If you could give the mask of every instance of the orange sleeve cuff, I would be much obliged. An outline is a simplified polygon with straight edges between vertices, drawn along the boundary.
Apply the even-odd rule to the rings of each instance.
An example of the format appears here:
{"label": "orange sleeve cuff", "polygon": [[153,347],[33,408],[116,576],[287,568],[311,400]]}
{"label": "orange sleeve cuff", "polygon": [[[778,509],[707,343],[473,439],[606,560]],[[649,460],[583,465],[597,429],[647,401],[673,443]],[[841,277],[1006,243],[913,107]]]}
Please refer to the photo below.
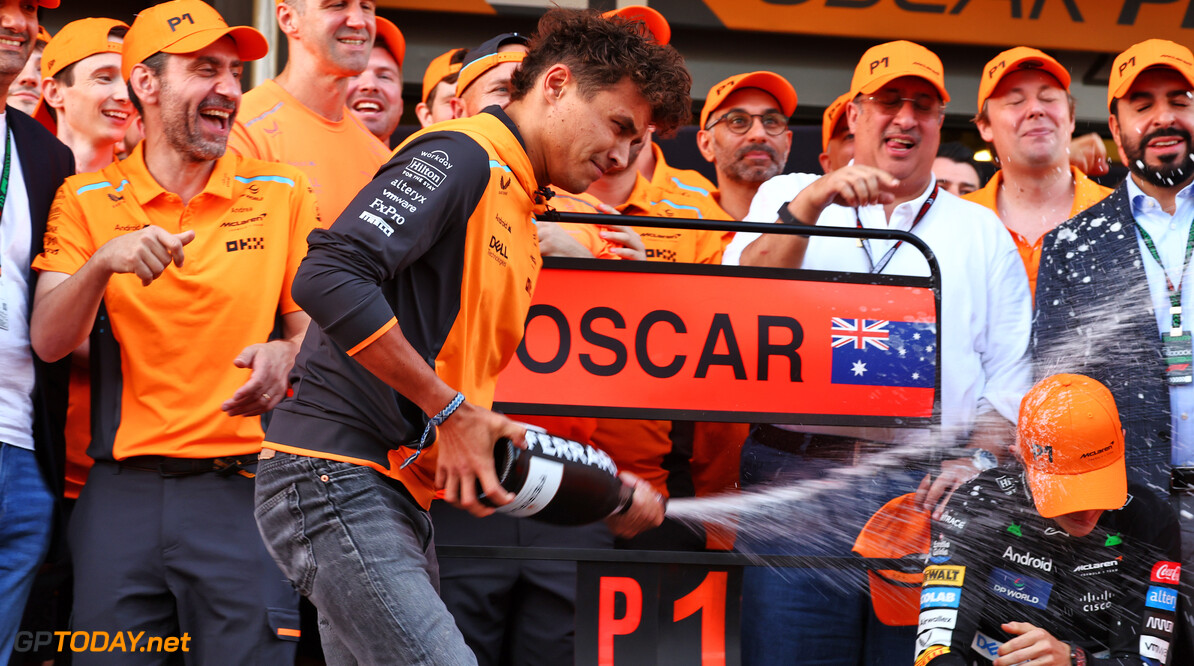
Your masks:
{"label": "orange sleeve cuff", "polygon": [[347,351],[348,356],[354,356],[360,351],[370,345],[386,333],[397,324],[396,318],[392,317],[384,325],[368,337]]}

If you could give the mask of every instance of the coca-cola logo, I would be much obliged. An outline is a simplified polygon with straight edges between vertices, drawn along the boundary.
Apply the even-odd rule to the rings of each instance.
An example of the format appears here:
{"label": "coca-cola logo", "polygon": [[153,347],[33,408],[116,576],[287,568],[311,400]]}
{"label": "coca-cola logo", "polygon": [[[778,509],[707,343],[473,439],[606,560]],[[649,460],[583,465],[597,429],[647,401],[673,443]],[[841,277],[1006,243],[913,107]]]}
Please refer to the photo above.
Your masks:
{"label": "coca-cola logo", "polygon": [[1181,564],[1174,562],[1162,561],[1156,563],[1152,569],[1151,576],[1151,581],[1161,583],[1178,585],[1180,581]]}

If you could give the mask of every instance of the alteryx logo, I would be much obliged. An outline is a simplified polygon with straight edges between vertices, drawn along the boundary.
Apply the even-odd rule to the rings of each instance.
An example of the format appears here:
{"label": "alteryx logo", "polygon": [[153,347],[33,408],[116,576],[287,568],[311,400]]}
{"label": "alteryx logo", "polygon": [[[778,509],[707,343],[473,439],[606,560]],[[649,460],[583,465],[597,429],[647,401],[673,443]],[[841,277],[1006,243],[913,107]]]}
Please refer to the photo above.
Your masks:
{"label": "alteryx logo", "polygon": [[1032,577],[1018,575],[1001,568],[995,568],[991,574],[989,582],[991,591],[998,596],[1043,610],[1048,608],[1048,602],[1052,589],[1052,584]]}
{"label": "alteryx logo", "polygon": [[958,608],[960,599],[960,589],[956,588],[930,587],[922,590],[920,605],[922,609],[931,608]]}
{"label": "alteryx logo", "polygon": [[1154,586],[1150,586],[1146,598],[1146,606],[1157,609],[1173,612],[1176,610],[1177,595],[1175,591],[1169,588]]}

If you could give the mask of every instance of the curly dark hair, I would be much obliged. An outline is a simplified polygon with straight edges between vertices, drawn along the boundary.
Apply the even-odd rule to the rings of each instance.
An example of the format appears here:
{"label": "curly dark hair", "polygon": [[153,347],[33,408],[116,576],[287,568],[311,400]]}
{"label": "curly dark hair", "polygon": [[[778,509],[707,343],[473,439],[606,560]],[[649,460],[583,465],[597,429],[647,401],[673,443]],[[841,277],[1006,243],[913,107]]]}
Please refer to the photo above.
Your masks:
{"label": "curly dark hair", "polygon": [[689,121],[691,114],[690,92],[692,81],[683,59],[672,46],[659,46],[652,40],[640,21],[629,21],[618,16],[606,18],[594,10],[574,10],[554,8],[543,16],[529,45],[529,52],[521,66],[512,77],[512,100],[519,100],[527,95],[540,75],[557,63],[565,63],[576,77],[581,93],[588,98],[629,78],[650,105],[653,124],[658,135],[667,136]]}

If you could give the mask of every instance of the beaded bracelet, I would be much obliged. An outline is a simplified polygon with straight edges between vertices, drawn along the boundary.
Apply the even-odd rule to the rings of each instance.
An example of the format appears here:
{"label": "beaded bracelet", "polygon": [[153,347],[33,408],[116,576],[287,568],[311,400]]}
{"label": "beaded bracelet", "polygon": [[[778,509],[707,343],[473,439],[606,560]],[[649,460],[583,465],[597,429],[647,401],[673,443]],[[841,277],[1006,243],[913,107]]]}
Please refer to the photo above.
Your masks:
{"label": "beaded bracelet", "polygon": [[399,468],[404,469],[418,458],[422,451],[427,445],[427,440],[433,427],[437,427],[443,424],[457,409],[465,401],[465,397],[462,392],[458,392],[446,407],[429,420],[418,443],[415,448],[415,452],[406,459]]}

